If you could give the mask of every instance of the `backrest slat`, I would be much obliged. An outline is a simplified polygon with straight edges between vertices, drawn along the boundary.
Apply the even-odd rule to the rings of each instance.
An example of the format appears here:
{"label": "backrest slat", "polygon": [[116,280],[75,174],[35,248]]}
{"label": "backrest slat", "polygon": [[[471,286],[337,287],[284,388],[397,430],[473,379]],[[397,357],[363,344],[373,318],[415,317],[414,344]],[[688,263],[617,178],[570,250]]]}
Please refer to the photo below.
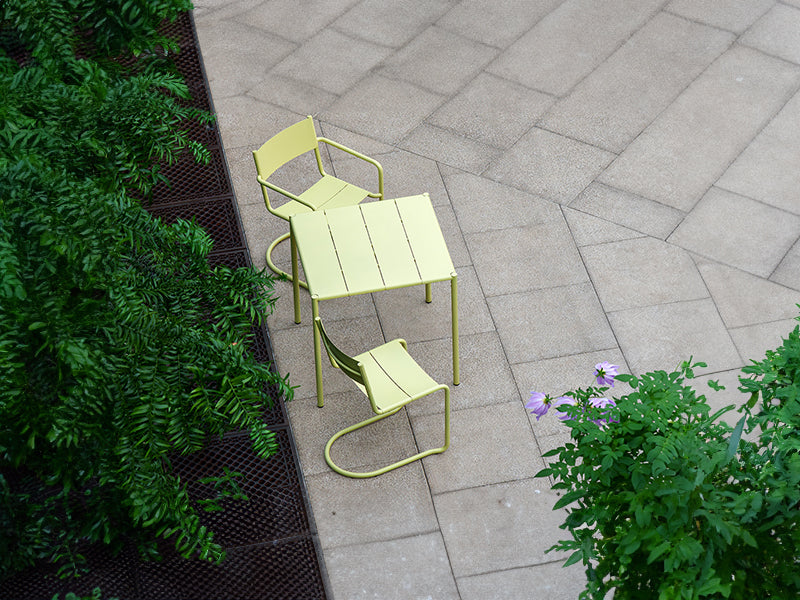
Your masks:
{"label": "backrest slat", "polygon": [[280,167],[304,153],[317,149],[318,143],[312,117],[309,117],[283,130],[268,140],[257,150],[253,152],[257,172],[259,176],[266,180]]}
{"label": "backrest slat", "polygon": [[349,377],[358,383],[364,386],[364,381],[357,361],[336,347],[327,335],[319,317],[316,317],[315,322],[326,350],[328,354],[337,366]]}

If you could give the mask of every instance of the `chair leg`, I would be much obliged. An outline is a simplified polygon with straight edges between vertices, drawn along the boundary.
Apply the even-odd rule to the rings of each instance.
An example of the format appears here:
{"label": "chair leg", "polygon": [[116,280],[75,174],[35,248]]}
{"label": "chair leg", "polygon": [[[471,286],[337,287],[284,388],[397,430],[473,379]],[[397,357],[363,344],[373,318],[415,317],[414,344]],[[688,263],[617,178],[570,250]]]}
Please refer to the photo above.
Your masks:
{"label": "chair leg", "polygon": [[344,429],[333,435],[327,443],[324,452],[326,463],[336,472],[342,475],[353,478],[368,478],[383,474],[433,454],[442,453],[448,449],[450,442],[450,405],[449,388],[445,385],[432,391],[445,390],[445,414],[444,418],[445,440],[444,446],[423,451],[404,459],[373,471],[365,472],[355,472],[344,469],[335,464],[330,456],[330,451],[334,442],[345,435],[397,413],[402,407],[390,412],[374,416]]}
{"label": "chair leg", "polygon": [[[292,281],[292,275],[281,269],[275,265],[271,257],[272,252],[277,245],[290,237],[290,233],[285,233],[274,240],[268,248],[266,252],[266,261],[269,268],[276,274],[284,276],[287,280]],[[299,284],[302,288],[308,289],[307,283],[301,280],[300,279]]]}

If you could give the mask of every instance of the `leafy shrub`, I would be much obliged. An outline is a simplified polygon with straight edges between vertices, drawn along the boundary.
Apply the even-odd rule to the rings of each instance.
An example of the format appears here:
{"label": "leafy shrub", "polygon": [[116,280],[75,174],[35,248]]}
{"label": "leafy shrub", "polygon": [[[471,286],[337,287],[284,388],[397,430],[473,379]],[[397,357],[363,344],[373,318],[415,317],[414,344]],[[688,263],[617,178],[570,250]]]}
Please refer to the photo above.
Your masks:
{"label": "leafy shrub", "polygon": [[[170,42],[152,34],[162,20],[188,7],[183,0],[10,0],[0,5],[0,186],[0,391],[0,578],[41,558],[60,563],[65,574],[80,572],[80,547],[96,540],[116,547],[132,537],[144,554],[154,554],[156,537],[170,538],[181,553],[216,560],[223,552],[200,522],[183,485],[170,469],[170,456],[200,450],[208,436],[236,429],[249,430],[256,453],[265,458],[274,452],[274,438],[262,421],[270,402],[270,387],[291,398],[288,382],[247,354],[248,341],[274,303],[271,276],[248,269],[210,268],[207,257],[213,243],[205,232],[185,220],[168,227],[149,215],[134,197],[145,197],[162,178],[158,168],[188,151],[203,161],[209,154],[180,127],[189,119],[209,120],[212,116],[187,106],[188,90],[168,65]],[[236,475],[227,472],[209,480],[217,495],[207,500],[207,509],[219,508],[213,498],[238,497]],[[129,68],[106,58],[104,53],[136,50],[142,57]],[[27,59],[12,58],[11,49],[22,46]]]}
{"label": "leafy shrub", "polygon": [[[537,476],[554,478],[553,488],[565,492],[554,508],[567,507],[568,515],[562,527],[572,536],[550,548],[570,552],[566,565],[583,561],[589,582],[581,597],[600,599],[613,587],[615,599],[800,598],[800,336],[797,327],[777,350],[768,352],[765,360],[744,367],[740,390],[750,394],[750,399],[740,410],[746,413],[734,429],[717,419],[732,406],[712,414],[707,401],[686,382],[693,378],[693,368],[705,364],[686,362],[675,372],[656,371],[637,377],[622,374],[615,378],[628,383],[634,391],[600,406],[590,400],[606,395],[609,387],[591,387],[566,393],[571,402],[539,400],[557,408],[570,432],[571,441],[544,455],[554,460]],[[743,431],[759,431],[757,442],[740,439]]]}

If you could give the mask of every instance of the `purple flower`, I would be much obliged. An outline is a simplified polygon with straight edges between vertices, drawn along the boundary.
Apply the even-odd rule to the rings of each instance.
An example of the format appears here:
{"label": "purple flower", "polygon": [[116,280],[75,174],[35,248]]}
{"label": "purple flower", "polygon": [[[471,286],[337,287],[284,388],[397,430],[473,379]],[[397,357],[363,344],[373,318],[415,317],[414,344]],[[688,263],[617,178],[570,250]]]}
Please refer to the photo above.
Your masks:
{"label": "purple flower", "polygon": [[[577,402],[571,397],[567,396],[563,396],[558,398],[553,401],[553,406],[557,408],[557,407],[567,405],[574,406]],[[566,421],[572,418],[570,414],[560,409],[558,411],[558,419],[562,421]]]}
{"label": "purple flower", "polygon": [[617,421],[608,416],[610,411],[606,410],[602,410],[608,407],[616,407],[616,403],[612,400],[604,397],[600,398],[592,398],[588,400],[589,406],[601,410],[601,418],[593,421],[593,422],[602,427],[610,423],[616,423]]}
{"label": "purple flower", "polygon": [[550,406],[552,401],[547,395],[537,392],[532,392],[528,402],[525,406],[532,414],[536,415],[537,421],[548,412]]}
{"label": "purple flower", "polygon": [[594,374],[598,385],[614,386],[614,379],[618,373],[618,366],[613,365],[606,361],[596,365]]}

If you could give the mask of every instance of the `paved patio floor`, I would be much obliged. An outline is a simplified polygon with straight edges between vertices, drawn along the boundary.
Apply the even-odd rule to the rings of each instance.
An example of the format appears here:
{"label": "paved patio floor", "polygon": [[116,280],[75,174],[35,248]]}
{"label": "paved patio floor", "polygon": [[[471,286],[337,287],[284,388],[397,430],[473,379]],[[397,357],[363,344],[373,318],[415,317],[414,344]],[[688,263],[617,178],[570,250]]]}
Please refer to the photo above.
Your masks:
{"label": "paved patio floor", "polygon": [[[288,225],[265,211],[250,152],[275,133],[311,113],[323,134],[377,158],[385,167],[388,198],[430,192],[459,276],[462,381],[453,391],[452,449],[373,480],[353,481],[329,471],[322,458],[324,442],[336,430],[360,418],[368,408],[344,376],[325,365],[326,407],[315,407],[310,300],[303,296],[304,323],[293,324],[290,285],[278,284],[281,299],[268,325],[278,366],[298,387],[290,413],[334,599],[564,599],[577,597],[584,580],[580,565],[562,571],[563,556],[544,551],[561,537],[562,512],[550,510],[556,499],[548,481],[532,477],[543,466],[542,453],[565,442],[565,431],[555,419],[533,420],[523,406],[532,390],[556,393],[591,383],[592,366],[606,359],[633,373],[672,368],[691,355],[708,363],[700,379],[716,378],[729,389],[710,396],[712,404],[738,403],[737,370],[778,343],[794,327],[800,290],[800,0],[317,0],[196,0],[196,27],[254,265],[263,266],[265,248]],[[451,383],[447,284],[437,284],[429,306],[420,287],[326,303],[321,309],[333,337],[352,353],[398,336],[408,340],[411,353],[438,380]],[[436,441],[441,427],[441,401],[421,402],[354,440],[337,455],[341,463],[359,469]],[[373,174],[347,155],[330,154],[331,172],[373,186]],[[288,186],[302,186],[300,170],[284,175]]]}

